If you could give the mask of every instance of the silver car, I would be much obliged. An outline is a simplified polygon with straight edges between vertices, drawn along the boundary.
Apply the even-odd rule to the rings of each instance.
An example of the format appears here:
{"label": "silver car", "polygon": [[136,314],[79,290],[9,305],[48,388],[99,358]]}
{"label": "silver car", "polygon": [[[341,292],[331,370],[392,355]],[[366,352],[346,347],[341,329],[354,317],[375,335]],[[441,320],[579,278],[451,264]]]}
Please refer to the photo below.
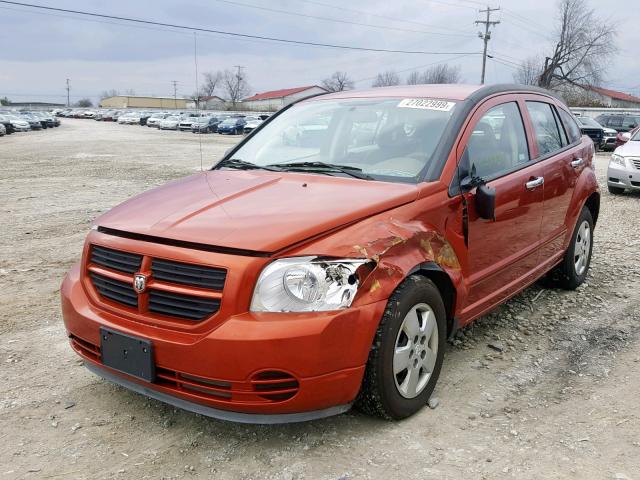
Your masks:
{"label": "silver car", "polygon": [[625,144],[617,148],[613,153],[609,162],[607,174],[608,191],[613,194],[622,194],[626,189],[635,190],[640,190],[640,130],[637,130]]}

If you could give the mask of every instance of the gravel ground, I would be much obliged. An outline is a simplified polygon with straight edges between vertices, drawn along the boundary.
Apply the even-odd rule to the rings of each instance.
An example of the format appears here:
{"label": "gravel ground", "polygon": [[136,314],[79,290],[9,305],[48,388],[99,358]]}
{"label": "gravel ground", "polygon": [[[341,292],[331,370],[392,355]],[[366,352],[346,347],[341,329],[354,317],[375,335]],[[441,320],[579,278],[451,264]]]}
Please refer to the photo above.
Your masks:
{"label": "gravel ground", "polygon": [[[69,119],[55,130],[12,135],[0,139],[1,186],[0,296],[0,478],[189,478],[198,476],[221,479],[360,479],[397,478],[640,479],[640,339],[635,330],[640,318],[640,226],[640,195],[610,196],[604,182],[608,155],[599,155],[596,164],[603,190],[600,218],[595,234],[594,257],[588,282],[575,292],[548,290],[538,283],[457,335],[448,352],[432,406],[406,421],[391,424],[354,412],[301,425],[251,426],[221,422],[178,410],[102,381],[86,371],[68,345],[60,315],[58,289],[65,271],[79,258],[83,241],[93,218],[131,195],[201,168],[198,137],[190,133],[161,132],[147,128]],[[202,150],[206,166],[237,141],[237,137],[202,136]]]}

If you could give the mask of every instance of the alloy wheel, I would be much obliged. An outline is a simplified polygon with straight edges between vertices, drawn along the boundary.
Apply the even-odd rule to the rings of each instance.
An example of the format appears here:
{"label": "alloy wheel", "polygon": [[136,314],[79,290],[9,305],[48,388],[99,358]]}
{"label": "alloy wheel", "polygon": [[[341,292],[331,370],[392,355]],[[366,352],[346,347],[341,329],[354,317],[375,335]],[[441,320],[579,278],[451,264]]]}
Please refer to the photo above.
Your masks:
{"label": "alloy wheel", "polygon": [[423,391],[430,379],[436,363],[438,352],[438,328],[435,313],[429,305],[421,303],[412,307],[406,315],[400,327],[396,340],[393,359],[393,371],[395,384],[398,391],[404,398],[415,398]]}
{"label": "alloy wheel", "polygon": [[585,219],[580,226],[576,237],[574,251],[574,262],[575,272],[579,277],[583,274],[587,267],[590,253],[591,237],[591,231],[589,223]]}

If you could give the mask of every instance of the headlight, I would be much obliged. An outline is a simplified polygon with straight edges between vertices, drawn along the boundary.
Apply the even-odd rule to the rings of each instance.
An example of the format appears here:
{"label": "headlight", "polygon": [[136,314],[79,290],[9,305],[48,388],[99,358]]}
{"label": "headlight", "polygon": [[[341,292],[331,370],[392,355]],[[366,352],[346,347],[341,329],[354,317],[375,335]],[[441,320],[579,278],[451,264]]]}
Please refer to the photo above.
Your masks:
{"label": "headlight", "polygon": [[625,158],[619,155],[615,154],[614,153],[611,157],[610,163],[612,163],[620,165],[620,166],[625,167],[626,165]]}
{"label": "headlight", "polygon": [[315,257],[294,257],[274,261],[261,272],[254,291],[251,306],[251,311],[265,312],[297,312],[334,310],[346,308],[350,306],[357,291],[360,282],[356,274],[357,268],[369,261],[365,259],[323,259]]}

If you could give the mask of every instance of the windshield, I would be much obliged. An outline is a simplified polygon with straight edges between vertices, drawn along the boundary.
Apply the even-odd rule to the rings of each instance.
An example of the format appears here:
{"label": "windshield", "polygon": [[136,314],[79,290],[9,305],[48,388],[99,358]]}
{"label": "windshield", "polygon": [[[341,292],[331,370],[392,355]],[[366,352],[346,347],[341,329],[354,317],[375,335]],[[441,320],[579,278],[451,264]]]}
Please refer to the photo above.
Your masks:
{"label": "windshield", "polygon": [[640,129],[637,129],[634,134],[631,136],[630,140],[633,141],[640,141]]}
{"label": "windshield", "polygon": [[232,119],[225,119],[222,123],[222,125],[235,125],[237,121],[235,118],[230,118]]}
{"label": "windshield", "polygon": [[170,116],[165,120],[172,121],[178,121],[182,118],[178,116]]}
{"label": "windshield", "polygon": [[578,120],[580,124],[587,127],[598,128],[602,128],[602,126],[597,122],[593,119],[589,117],[577,117]]}
{"label": "windshield", "polygon": [[276,164],[304,162],[319,162],[346,167],[361,169],[364,174],[375,179],[394,181],[417,181],[418,176],[432,160],[432,156],[451,116],[456,103],[443,100],[415,99],[359,99],[336,101],[323,100],[299,104],[284,112],[265,125],[244,145],[234,153],[233,158],[261,166]]}

